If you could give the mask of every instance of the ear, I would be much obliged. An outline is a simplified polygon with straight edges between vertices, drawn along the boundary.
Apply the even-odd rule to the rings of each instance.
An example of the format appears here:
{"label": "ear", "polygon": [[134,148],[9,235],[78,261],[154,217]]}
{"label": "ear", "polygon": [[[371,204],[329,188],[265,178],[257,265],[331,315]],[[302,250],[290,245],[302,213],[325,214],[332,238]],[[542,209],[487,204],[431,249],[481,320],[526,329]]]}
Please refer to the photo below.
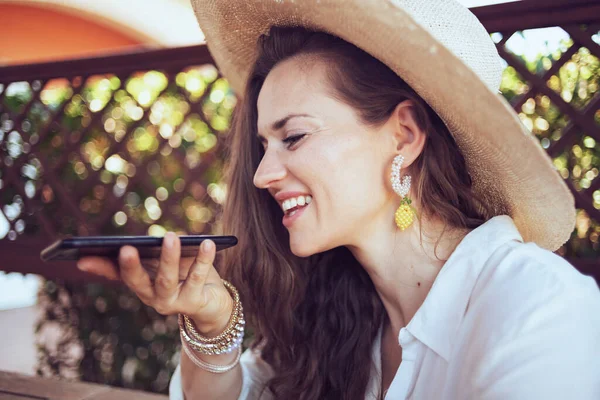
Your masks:
{"label": "ear", "polygon": [[415,103],[411,100],[405,100],[397,105],[390,117],[386,125],[389,125],[389,132],[392,133],[392,140],[395,150],[395,154],[402,154],[404,158],[403,168],[411,165],[422,152],[425,144],[426,134],[419,126],[416,119]]}

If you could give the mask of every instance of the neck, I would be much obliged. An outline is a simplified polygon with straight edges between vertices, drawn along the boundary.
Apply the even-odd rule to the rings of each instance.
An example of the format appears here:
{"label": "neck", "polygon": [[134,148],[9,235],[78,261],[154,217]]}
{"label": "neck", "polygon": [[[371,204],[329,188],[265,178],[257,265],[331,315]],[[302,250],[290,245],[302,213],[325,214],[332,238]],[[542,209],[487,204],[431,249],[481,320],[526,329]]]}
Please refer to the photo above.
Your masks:
{"label": "neck", "polygon": [[420,222],[416,219],[408,229],[401,231],[395,225],[392,213],[386,213],[379,224],[372,224],[361,231],[360,243],[347,246],[354,256],[368,273],[385,308],[391,329],[397,338],[401,328],[407,325],[424,301],[434,281],[447,259],[466,234],[466,230],[454,230],[448,227],[440,238],[445,224],[438,220],[422,218]]}

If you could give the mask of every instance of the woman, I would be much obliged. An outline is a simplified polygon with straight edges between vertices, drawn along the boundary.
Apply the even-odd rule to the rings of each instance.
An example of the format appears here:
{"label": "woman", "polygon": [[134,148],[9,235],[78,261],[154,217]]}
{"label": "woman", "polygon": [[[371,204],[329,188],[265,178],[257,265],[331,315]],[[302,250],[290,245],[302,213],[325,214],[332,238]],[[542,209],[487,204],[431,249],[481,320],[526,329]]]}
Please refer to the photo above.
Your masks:
{"label": "woman", "polygon": [[[257,0],[232,3],[196,0],[192,2],[215,60],[240,97],[232,127],[227,177],[229,192],[223,215],[224,232],[238,236],[240,244],[224,253],[217,271],[214,267],[215,247],[208,241],[193,262],[179,259],[179,242],[173,233],[166,234],[155,283],[150,280],[133,248],[121,249],[120,274],[106,259],[81,259],[79,267],[123,281],[145,302],[164,314],[179,314],[184,352],[170,384],[171,399],[381,399],[467,399],[600,398],[600,294],[594,281],[551,252],[567,241],[574,225],[574,201],[546,155],[497,92],[503,67],[488,34],[468,10],[452,0],[406,1],[287,1]],[[241,355],[236,323],[243,325],[245,312],[254,330],[253,346]]]}

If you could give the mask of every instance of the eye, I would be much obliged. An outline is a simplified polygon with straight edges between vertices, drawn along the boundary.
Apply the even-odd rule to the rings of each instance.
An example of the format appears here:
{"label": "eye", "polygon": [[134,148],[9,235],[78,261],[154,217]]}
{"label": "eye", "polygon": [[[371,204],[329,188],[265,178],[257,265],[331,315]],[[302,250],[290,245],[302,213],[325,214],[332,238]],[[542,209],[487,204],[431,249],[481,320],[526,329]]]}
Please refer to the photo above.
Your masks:
{"label": "eye", "polygon": [[303,138],[307,134],[298,134],[289,137],[281,141],[285,143],[286,143],[287,147],[289,148],[294,144]]}

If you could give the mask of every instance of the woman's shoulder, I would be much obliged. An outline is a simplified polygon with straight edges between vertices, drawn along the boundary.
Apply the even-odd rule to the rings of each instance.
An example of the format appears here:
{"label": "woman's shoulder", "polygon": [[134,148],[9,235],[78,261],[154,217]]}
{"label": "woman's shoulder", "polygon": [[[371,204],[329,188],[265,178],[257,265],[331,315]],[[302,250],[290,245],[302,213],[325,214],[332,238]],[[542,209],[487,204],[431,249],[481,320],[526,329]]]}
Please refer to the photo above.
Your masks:
{"label": "woman's shoulder", "polygon": [[592,277],[584,275],[562,257],[531,242],[526,243],[514,241],[505,246],[504,251],[499,251],[499,257],[490,257],[484,268],[483,274],[489,276],[489,283],[502,288],[502,284],[509,285],[515,288],[520,288],[545,292],[562,293],[577,296],[593,293],[600,295],[600,291],[596,282]]}
{"label": "woman's shoulder", "polygon": [[464,392],[459,398],[566,398],[597,399],[600,388],[597,376],[600,363],[600,290],[593,278],[583,275],[563,258],[532,243],[510,241],[496,249],[480,271],[459,329],[453,352],[454,370],[462,372],[456,376]]}
{"label": "woman's shoulder", "polygon": [[532,322],[550,321],[557,318],[564,318],[563,322],[580,322],[585,319],[600,332],[600,290],[594,278],[582,274],[573,266],[560,256],[542,248],[535,244],[512,241],[496,251],[488,260],[483,268],[472,293],[469,305],[471,313],[476,313],[478,317],[489,321],[495,320],[494,325],[506,325],[506,329],[514,329],[519,323],[529,327]]}

